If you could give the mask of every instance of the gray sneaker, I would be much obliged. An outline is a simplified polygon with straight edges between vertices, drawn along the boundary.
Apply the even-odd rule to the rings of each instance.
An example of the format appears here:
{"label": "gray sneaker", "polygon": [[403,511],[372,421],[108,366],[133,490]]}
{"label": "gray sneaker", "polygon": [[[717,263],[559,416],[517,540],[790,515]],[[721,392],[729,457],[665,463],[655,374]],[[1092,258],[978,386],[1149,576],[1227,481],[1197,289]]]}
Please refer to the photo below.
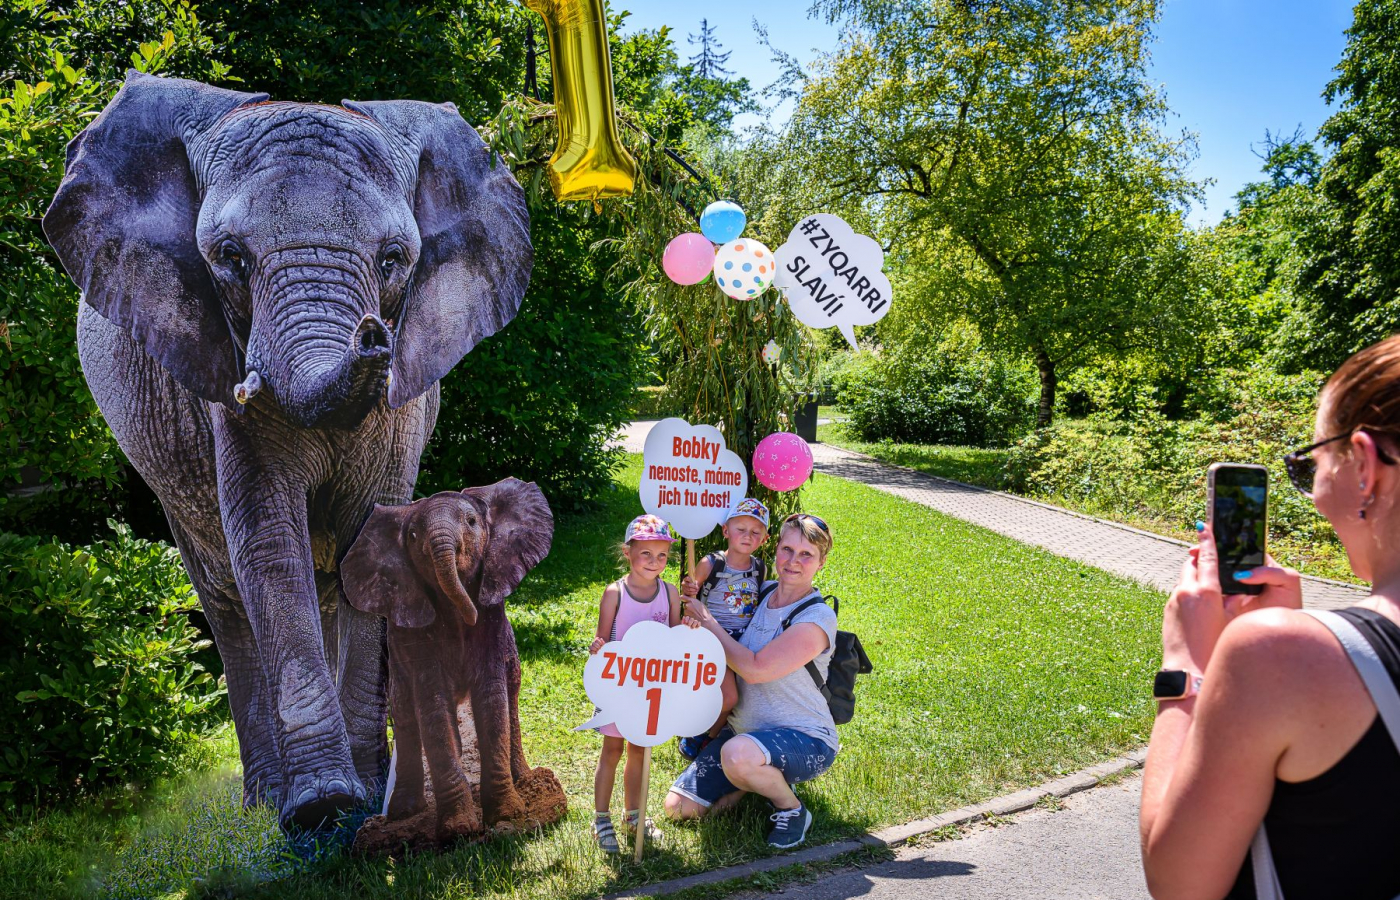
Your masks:
{"label": "gray sneaker", "polygon": [[775,823],[767,838],[768,845],[781,850],[793,849],[803,842],[812,822],[812,815],[803,804],[796,808],[787,810],[776,810],[769,818]]}

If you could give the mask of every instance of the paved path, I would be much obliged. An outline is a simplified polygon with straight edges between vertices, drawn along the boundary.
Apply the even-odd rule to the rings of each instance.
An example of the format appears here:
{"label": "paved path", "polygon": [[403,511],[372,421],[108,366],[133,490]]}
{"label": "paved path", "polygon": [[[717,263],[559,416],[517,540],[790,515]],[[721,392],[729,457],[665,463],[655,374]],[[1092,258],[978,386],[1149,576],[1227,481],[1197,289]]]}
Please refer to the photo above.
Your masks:
{"label": "paved path", "polygon": [[[1173,539],[1086,516],[1007,493],[992,491],[886,464],[865,455],[816,442],[812,446],[817,472],[853,480],[1049,551],[1167,591],[1175,585],[1189,545]],[[1323,579],[1304,577],[1304,604],[1322,609],[1348,606],[1367,595],[1363,589]],[[633,422],[619,436],[619,443],[631,452],[640,452],[652,422]]]}
{"label": "paved path", "polygon": [[980,825],[962,839],[902,848],[890,862],[836,872],[811,883],[761,895],[808,900],[840,900],[860,896],[876,900],[912,900],[935,897],[939,900],[978,900],[1038,898],[1050,900],[1149,900],[1139,863],[1137,816],[1141,779],[1135,775],[1119,783],[1076,794],[1062,801],[1065,808],[1054,812],[1038,808],[1018,815],[995,827]]}

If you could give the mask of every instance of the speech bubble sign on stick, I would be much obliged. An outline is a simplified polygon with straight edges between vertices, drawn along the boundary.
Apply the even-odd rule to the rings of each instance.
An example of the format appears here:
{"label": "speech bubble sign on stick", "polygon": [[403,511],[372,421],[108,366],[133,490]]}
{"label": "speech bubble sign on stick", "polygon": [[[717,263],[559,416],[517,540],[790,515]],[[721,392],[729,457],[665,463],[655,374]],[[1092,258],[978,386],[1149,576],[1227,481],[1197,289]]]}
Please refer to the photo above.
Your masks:
{"label": "speech bubble sign on stick", "polygon": [[680,418],[668,418],[657,423],[648,434],[644,447],[643,471],[639,491],[644,510],[667,521],[675,532],[689,540],[707,536],[729,511],[745,497],[748,485],[748,471],[740,457],[725,447],[723,436],[715,427],[707,425],[694,426]]}
{"label": "speech bubble sign on stick", "polygon": [[725,653],[718,639],[704,629],[679,625],[671,628],[654,621],[644,621],[630,627],[621,640],[610,642],[589,658],[584,670],[584,684],[588,697],[600,710],[594,717],[574,730],[587,730],[614,722],[619,733],[631,744],[648,747],[658,745],[676,736],[702,733],[712,727],[722,708],[721,686],[725,672]]}
{"label": "speech bubble sign on stick", "polygon": [[892,290],[888,277],[883,272],[884,253],[879,244],[869,237],[858,234],[843,220],[834,214],[818,213],[801,219],[775,254],[777,272],[773,284],[783,291],[792,310],[801,322],[815,328],[837,327],[853,348],[857,347],[854,326],[875,324],[889,312]]}

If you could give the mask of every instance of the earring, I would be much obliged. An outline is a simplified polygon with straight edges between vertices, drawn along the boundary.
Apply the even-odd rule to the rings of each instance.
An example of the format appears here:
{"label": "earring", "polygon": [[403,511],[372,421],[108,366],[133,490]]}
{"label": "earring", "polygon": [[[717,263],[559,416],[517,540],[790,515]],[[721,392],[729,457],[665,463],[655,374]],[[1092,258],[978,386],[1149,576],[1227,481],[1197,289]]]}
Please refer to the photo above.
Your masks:
{"label": "earring", "polygon": [[1372,504],[1375,498],[1375,494],[1370,494],[1366,499],[1362,507],[1358,511],[1358,515],[1361,520],[1366,520],[1366,507]]}

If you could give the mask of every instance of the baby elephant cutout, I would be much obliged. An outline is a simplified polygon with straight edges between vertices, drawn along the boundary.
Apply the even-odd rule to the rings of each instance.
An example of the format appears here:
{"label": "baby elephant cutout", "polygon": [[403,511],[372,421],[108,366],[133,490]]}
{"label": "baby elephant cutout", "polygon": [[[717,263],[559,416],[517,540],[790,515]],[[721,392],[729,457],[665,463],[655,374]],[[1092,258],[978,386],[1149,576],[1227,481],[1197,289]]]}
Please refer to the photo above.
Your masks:
{"label": "baby elephant cutout", "polygon": [[[368,819],[357,834],[354,847],[360,852],[386,852],[409,846],[437,846],[457,838],[548,825],[566,813],[565,795],[552,770],[528,767],[523,750],[518,709],[521,669],[513,631],[505,614],[504,599],[550,551],[554,519],[538,486],[509,478],[490,486],[440,493],[404,506],[376,506],[339,569],[350,605],[387,619],[390,698],[396,743],[393,782],[385,813]],[[470,707],[477,747],[463,746],[457,711],[466,702]],[[475,796],[462,758],[480,757],[480,784]]]}

